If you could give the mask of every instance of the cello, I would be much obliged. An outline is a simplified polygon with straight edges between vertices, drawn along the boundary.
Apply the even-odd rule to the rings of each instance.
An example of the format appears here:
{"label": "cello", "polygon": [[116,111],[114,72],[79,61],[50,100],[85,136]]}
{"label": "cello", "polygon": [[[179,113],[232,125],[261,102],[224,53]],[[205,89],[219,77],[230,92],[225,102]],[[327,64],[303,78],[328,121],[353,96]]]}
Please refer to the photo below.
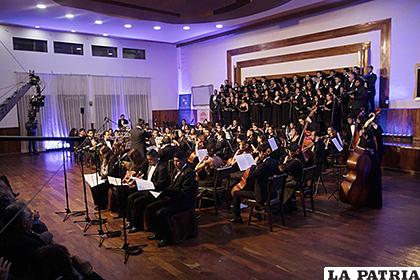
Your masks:
{"label": "cello", "polygon": [[[359,208],[365,204],[368,198],[369,192],[368,177],[371,171],[372,166],[372,162],[368,154],[367,150],[359,146],[360,138],[356,144],[354,150],[350,154],[347,160],[347,165],[348,171],[345,176],[345,180],[340,184],[340,190],[339,197],[342,202],[350,204],[355,208]],[[378,109],[375,113],[371,113],[368,119],[363,126],[363,130],[365,129],[373,122],[380,110]]]}

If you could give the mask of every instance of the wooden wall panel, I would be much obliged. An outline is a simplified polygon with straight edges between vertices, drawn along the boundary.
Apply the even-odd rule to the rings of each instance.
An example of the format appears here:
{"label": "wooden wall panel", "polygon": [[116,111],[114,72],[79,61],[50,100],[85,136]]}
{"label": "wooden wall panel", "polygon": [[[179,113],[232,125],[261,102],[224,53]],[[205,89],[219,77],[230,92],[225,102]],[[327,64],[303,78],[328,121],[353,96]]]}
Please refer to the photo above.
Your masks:
{"label": "wooden wall panel", "polygon": [[[166,123],[170,123],[170,125],[177,125],[179,121],[180,110],[154,110],[153,109],[152,114],[153,123],[157,123],[158,126],[163,126],[165,122]],[[195,121],[197,120],[197,111],[195,110],[191,110],[192,113]]]}
{"label": "wooden wall panel", "polygon": [[380,123],[386,133],[401,134],[409,134],[413,136],[414,146],[420,146],[420,109],[383,109],[380,114]]}
{"label": "wooden wall panel", "polygon": [[[21,150],[21,145],[19,141],[3,141],[1,142],[0,143],[0,153],[19,153]],[[16,136],[20,135],[20,130],[17,126],[16,128],[0,128],[0,135],[5,136],[5,135],[10,136]]]}
{"label": "wooden wall panel", "polygon": [[395,146],[385,146],[385,152],[383,161],[381,166],[394,169],[398,169],[406,171],[411,171],[420,172],[420,148],[411,148]]}

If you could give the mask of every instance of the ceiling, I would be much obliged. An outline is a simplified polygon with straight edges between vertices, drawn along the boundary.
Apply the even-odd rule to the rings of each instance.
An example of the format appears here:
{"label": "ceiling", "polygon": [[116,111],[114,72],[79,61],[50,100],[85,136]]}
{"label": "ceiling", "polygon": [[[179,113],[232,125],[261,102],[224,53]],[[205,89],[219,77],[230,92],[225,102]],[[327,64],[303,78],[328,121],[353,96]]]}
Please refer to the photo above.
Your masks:
{"label": "ceiling", "polygon": [[[0,10],[0,23],[24,26],[34,28],[38,26],[43,29],[68,32],[72,30],[79,33],[101,35],[106,33],[110,36],[173,43],[190,40],[196,38],[225,32],[254,21],[266,18],[284,12],[322,2],[335,1],[333,0],[186,0],[77,0],[1,0],[2,6]],[[37,4],[43,4],[47,7],[43,9],[37,8]],[[102,20],[103,24],[95,24],[95,20]],[[67,18],[65,14],[72,14],[74,18]],[[132,28],[124,28],[125,24],[130,24]],[[160,26],[160,30],[154,30],[156,26]],[[217,28],[216,25],[222,25],[222,28]],[[187,31],[185,26],[190,27]]]}

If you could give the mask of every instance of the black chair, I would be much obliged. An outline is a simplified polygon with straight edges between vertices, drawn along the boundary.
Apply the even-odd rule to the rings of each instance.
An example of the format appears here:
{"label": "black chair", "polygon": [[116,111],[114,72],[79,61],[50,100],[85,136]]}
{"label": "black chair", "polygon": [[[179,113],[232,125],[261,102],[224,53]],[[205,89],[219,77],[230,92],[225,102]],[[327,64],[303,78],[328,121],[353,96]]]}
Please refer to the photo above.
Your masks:
{"label": "black chair", "polygon": [[[199,186],[199,192],[200,194],[198,198],[199,209],[201,209],[203,199],[204,200],[209,200],[214,202],[215,213],[218,214],[219,193],[226,193],[230,184],[230,175],[232,172],[232,166],[228,166],[224,167],[217,168],[214,172],[214,176],[213,183],[211,186]],[[211,196],[206,196],[207,194],[211,194]]]}
{"label": "black chair", "polygon": [[304,216],[306,216],[306,211],[305,198],[307,194],[309,194],[311,205],[312,210],[314,213],[314,201],[313,197],[314,191],[314,187],[316,180],[316,165],[309,167],[303,169],[301,180],[297,183],[295,190],[295,193],[300,196]]}
{"label": "black chair", "polygon": [[[252,216],[254,212],[268,218],[269,228],[271,232],[273,231],[272,210],[273,206],[280,205],[280,209],[283,227],[285,225],[284,208],[283,201],[287,175],[284,174],[280,175],[276,175],[269,178],[267,189],[267,200],[263,203],[259,203],[255,200],[251,199],[246,200],[245,203],[250,207],[250,211],[248,221],[248,225],[251,225]],[[272,194],[276,194],[275,198]]]}

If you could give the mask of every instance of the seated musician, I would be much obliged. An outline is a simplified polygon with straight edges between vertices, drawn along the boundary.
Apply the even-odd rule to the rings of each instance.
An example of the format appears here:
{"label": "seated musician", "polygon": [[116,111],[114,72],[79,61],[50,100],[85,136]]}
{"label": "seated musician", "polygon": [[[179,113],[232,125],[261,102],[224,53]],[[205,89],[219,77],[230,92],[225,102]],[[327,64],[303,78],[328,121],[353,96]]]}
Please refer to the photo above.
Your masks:
{"label": "seated musician", "polygon": [[[143,191],[137,191],[129,195],[127,201],[127,219],[129,223],[128,227],[130,233],[136,232],[144,229],[144,212],[147,205],[157,200],[147,189]],[[166,187],[170,185],[170,176],[167,169],[167,164],[159,160],[158,152],[154,150],[150,150],[147,154],[147,158],[148,164],[147,171],[142,178],[149,181],[153,182],[156,192],[163,191]]]}
{"label": "seated musician", "polygon": [[294,191],[297,184],[301,179],[304,165],[299,152],[294,148],[288,148],[288,155],[285,159],[282,165],[280,165],[280,169],[281,173],[288,175],[286,182],[286,186],[284,194],[283,203],[291,202],[292,208],[296,208],[296,202],[294,199]]}
{"label": "seated musician", "polygon": [[169,226],[169,218],[175,214],[186,211],[195,207],[195,202],[197,191],[197,183],[195,179],[195,172],[188,163],[186,153],[181,150],[174,155],[174,160],[175,170],[171,178],[171,184],[163,190],[159,197],[159,200],[148,205],[146,209],[146,215],[152,224],[151,226],[155,229],[155,234],[148,237],[149,240],[159,240],[158,247],[162,247],[168,245],[171,240],[171,232]]}
{"label": "seated musician", "polygon": [[110,138],[112,138],[112,131],[106,130],[103,134],[103,141],[104,145],[105,145],[111,150],[112,150],[112,146],[114,141]]}
{"label": "seated musician", "polygon": [[209,184],[213,184],[213,182],[214,176],[213,176],[216,169],[223,166],[223,161],[220,157],[215,154],[215,150],[214,147],[210,147],[209,149],[208,147],[208,154],[207,156],[203,158],[203,160],[196,165],[195,170],[196,173],[200,179],[199,184],[201,186],[208,186]]}
{"label": "seated musician", "polygon": [[180,150],[180,148],[172,143],[170,137],[166,136],[164,136],[162,140],[162,145],[160,150],[159,151],[159,157],[161,161],[167,164],[169,160],[173,158],[174,154]]}
{"label": "seated musician", "polygon": [[234,192],[233,197],[233,217],[230,221],[234,223],[243,223],[242,219],[240,215],[240,206],[242,199],[247,198],[256,199],[257,202],[262,203],[266,201],[267,195],[267,189],[268,179],[273,176],[279,173],[278,161],[270,157],[271,149],[268,144],[263,144],[258,147],[259,156],[255,158],[255,165],[252,166],[248,177],[246,186],[241,190]]}
{"label": "seated musician", "polygon": [[[106,146],[102,146],[99,150],[100,165],[99,174],[101,178],[106,180],[108,176],[120,178],[119,169],[119,165],[115,164],[116,160],[111,149]],[[95,205],[102,210],[107,208],[108,202],[108,192],[111,186],[108,182],[106,182],[91,188],[92,195],[93,199]]]}
{"label": "seated musician", "polygon": [[133,193],[137,190],[135,182],[132,177],[141,177],[145,173],[144,168],[145,170],[144,162],[139,151],[135,149],[131,149],[127,155],[129,162],[124,162],[123,167],[127,170],[124,177],[122,181],[123,185],[121,186],[113,186],[114,199],[113,204],[118,206],[111,207],[117,210],[119,218],[126,213],[127,201],[128,196]]}

